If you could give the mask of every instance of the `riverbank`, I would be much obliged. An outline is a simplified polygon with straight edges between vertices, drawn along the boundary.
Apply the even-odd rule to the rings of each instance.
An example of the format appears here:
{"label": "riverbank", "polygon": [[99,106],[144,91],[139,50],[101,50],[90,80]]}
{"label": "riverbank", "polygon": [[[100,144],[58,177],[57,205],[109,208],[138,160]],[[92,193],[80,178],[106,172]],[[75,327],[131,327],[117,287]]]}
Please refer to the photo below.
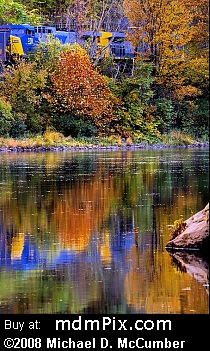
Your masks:
{"label": "riverbank", "polygon": [[153,149],[174,148],[209,148],[209,142],[195,141],[190,139],[178,138],[170,139],[163,141],[155,143],[143,142],[136,142],[131,139],[132,138],[124,139],[117,137],[92,138],[88,138],[74,139],[70,137],[66,137],[66,139],[63,135],[56,133],[50,133],[43,136],[38,136],[31,138],[18,139],[8,138],[0,138],[0,152],[27,152],[34,151],[32,152],[55,151],[66,151],[70,150],[74,151],[81,150],[119,150]]}
{"label": "riverbank", "polygon": [[0,148],[0,152],[2,153],[7,152],[35,152],[54,151],[56,152],[61,151],[65,151],[94,150],[127,150],[148,149],[155,149],[176,148],[209,148],[209,143],[199,143],[201,144],[179,145],[171,145],[155,144],[149,145],[151,144],[145,144],[127,145],[123,146],[117,145],[118,146],[112,145],[102,146],[98,145],[82,146],[83,145],[77,146],[50,146],[30,147],[6,147]]}
{"label": "riverbank", "polygon": [[[47,147],[27,148],[0,148],[0,153],[21,152],[41,152],[52,151],[56,152],[63,151],[77,151],[81,150],[85,151],[88,150],[92,151],[101,150],[114,150],[112,151],[119,150],[129,150],[146,149],[150,149],[181,148],[185,148],[190,147],[188,148],[199,147],[197,146],[193,146],[191,145],[183,147],[184,146],[177,146],[157,145],[152,145],[144,146],[136,145],[134,146],[127,146],[123,147],[117,146],[97,146],[89,147],[85,146],[71,147]],[[199,146],[200,147],[205,147],[203,148],[210,147],[207,145]]]}

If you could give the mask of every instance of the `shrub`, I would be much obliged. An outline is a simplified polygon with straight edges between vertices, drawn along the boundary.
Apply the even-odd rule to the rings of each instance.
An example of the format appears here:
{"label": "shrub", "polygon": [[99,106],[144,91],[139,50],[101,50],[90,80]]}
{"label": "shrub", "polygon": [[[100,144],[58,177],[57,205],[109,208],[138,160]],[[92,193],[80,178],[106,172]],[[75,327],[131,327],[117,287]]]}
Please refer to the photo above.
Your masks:
{"label": "shrub", "polygon": [[60,133],[56,131],[49,129],[45,131],[43,135],[43,139],[47,142],[48,145],[56,145],[54,144],[58,143],[62,142],[63,138],[63,135]]}
{"label": "shrub", "polygon": [[11,124],[11,127],[9,131],[9,135],[14,138],[21,138],[26,133],[27,127],[25,121],[26,123],[26,115],[22,113],[18,113],[14,115],[14,119]]}
{"label": "shrub", "polygon": [[184,146],[190,145],[191,144],[195,142],[191,136],[187,134],[183,133],[179,131],[173,131],[168,134],[164,134],[162,137],[162,142],[167,145]]}
{"label": "shrub", "polygon": [[155,102],[156,111],[155,112],[155,117],[156,121],[158,124],[158,129],[160,132],[161,133],[166,133],[170,131],[174,126],[175,119],[176,117],[176,113],[174,112],[174,108],[171,100],[164,98],[158,98]]}
{"label": "shrub", "polygon": [[11,127],[12,123],[14,119],[11,112],[11,104],[2,98],[0,98],[0,135],[5,136],[8,134]]}
{"label": "shrub", "polygon": [[[0,81],[0,87],[3,97],[5,95],[11,109],[7,114],[11,112],[17,121],[14,121],[14,126],[11,125],[13,135],[15,132],[15,128],[18,124],[19,121],[23,128],[33,133],[41,132],[46,123],[45,120],[47,115],[44,114],[43,109],[43,104],[47,100],[42,96],[47,82],[46,77],[46,73],[44,70],[36,71],[35,64],[22,62],[16,67],[11,67],[5,70]],[[19,133],[21,128],[20,127],[18,133]]]}

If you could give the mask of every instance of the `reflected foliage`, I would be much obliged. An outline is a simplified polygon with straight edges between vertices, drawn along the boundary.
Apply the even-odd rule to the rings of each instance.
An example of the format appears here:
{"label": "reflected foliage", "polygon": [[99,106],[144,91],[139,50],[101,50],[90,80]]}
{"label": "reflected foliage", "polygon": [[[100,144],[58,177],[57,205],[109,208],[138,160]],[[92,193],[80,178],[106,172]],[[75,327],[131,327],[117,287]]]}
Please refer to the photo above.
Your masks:
{"label": "reflected foliage", "polygon": [[171,232],[171,227],[177,218],[188,218],[193,211],[195,213],[208,202],[208,149],[166,149],[162,150],[80,152],[14,153],[1,155],[0,164],[0,313],[208,313],[208,297],[205,286],[206,282],[199,281],[173,264],[165,247]]}

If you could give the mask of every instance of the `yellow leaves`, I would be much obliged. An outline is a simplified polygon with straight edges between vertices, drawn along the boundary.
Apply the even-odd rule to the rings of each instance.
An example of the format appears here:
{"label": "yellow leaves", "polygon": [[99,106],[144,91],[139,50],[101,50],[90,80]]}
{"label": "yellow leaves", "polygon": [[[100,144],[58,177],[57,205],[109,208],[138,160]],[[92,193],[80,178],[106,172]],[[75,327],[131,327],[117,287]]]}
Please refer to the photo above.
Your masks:
{"label": "yellow leaves", "polygon": [[[153,0],[144,0],[140,1],[134,0],[130,1],[126,0],[123,3],[125,13],[129,20],[131,30],[128,35],[134,46],[139,46],[142,55],[143,52],[144,60],[148,54],[150,58],[155,64],[157,71],[164,69],[164,65],[167,64],[167,60],[170,59],[176,60],[177,58],[182,56],[183,47],[190,42],[194,34],[195,29],[192,23],[194,16],[189,6],[186,6],[186,2],[183,0],[171,0],[173,1],[163,0],[159,1]],[[148,46],[148,51],[141,51],[141,46],[146,43]]]}
{"label": "yellow leaves", "polygon": [[46,83],[47,77],[47,73],[44,69],[37,72],[35,68],[35,64],[22,62],[16,67],[12,68],[2,74],[2,80],[0,83],[0,87],[2,94],[4,94],[10,102],[13,107],[16,106],[20,103],[20,99],[23,98],[24,101],[32,104],[39,105],[41,98],[41,92],[44,88]]}
{"label": "yellow leaves", "polygon": [[62,142],[63,138],[64,138],[62,134],[53,130],[48,129],[44,132],[43,137],[43,139],[50,145],[55,145],[55,143],[57,143]]}
{"label": "yellow leaves", "polygon": [[189,85],[187,86],[182,86],[176,89],[175,92],[175,97],[179,100],[184,100],[186,98],[193,98],[198,96],[202,94],[202,91],[194,86]]}
{"label": "yellow leaves", "polygon": [[191,60],[190,62],[190,66],[189,66],[191,73],[191,75],[193,75],[192,71],[193,72],[195,73],[193,74],[197,76],[197,79],[201,79],[201,76],[205,77],[206,80],[210,79],[209,78],[209,65],[208,58],[204,57],[199,57],[201,58],[196,58]]}

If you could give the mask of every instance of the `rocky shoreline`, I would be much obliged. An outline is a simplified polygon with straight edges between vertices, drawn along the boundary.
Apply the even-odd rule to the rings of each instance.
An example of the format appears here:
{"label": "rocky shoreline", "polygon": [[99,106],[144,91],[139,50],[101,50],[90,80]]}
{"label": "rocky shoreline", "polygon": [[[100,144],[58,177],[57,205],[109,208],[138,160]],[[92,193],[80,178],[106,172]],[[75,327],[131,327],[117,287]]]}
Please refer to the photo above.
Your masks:
{"label": "rocky shoreline", "polygon": [[198,142],[198,143],[186,145],[176,145],[152,144],[140,143],[142,144],[122,145],[112,145],[102,146],[98,145],[80,146],[49,146],[27,147],[0,147],[0,152],[2,153],[13,152],[37,152],[52,151],[56,152],[63,151],[82,151],[113,150],[113,151],[120,150],[127,150],[150,149],[162,149],[171,148],[169,149],[176,148],[209,148],[209,143],[207,142],[203,142],[205,143]]}

